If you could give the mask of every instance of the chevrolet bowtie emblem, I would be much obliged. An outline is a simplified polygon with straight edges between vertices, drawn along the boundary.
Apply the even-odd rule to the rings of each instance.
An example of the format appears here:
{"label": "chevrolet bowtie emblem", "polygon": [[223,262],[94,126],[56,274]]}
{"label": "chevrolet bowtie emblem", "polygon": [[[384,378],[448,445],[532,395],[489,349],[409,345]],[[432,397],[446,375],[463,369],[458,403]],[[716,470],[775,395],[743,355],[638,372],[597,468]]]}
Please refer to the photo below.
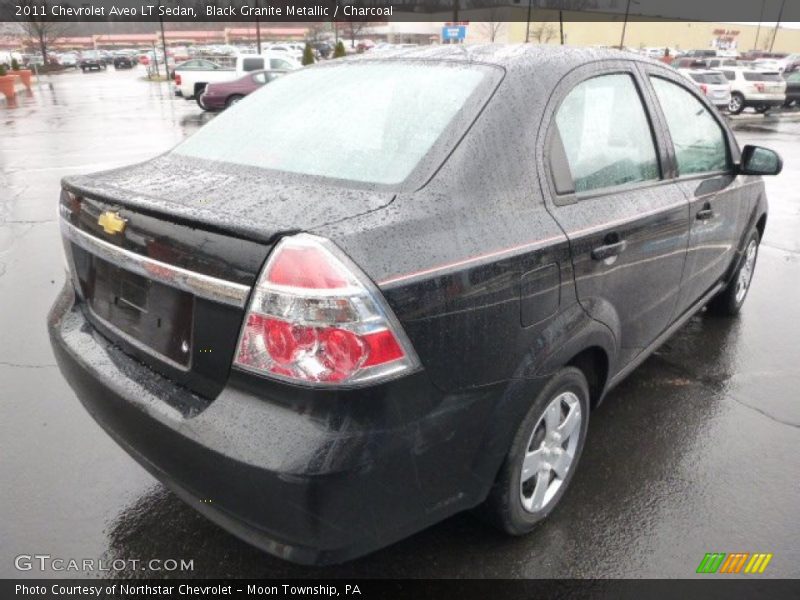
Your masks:
{"label": "chevrolet bowtie emblem", "polygon": [[114,235],[123,232],[128,221],[117,213],[110,211],[104,211],[98,219],[98,223],[107,234]]}

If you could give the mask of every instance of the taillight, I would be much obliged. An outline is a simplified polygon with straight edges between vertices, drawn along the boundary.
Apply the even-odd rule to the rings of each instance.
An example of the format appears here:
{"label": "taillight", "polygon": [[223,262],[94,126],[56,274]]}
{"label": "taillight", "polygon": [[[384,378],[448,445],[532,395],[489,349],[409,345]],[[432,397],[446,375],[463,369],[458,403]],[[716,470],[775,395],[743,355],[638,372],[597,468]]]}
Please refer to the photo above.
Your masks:
{"label": "taillight", "polygon": [[758,82],[754,84],[757,91],[763,93],[765,89],[765,84],[763,83]]}
{"label": "taillight", "polygon": [[179,86],[181,85],[181,78],[180,74],[176,73],[174,73],[174,78],[173,76],[174,82],[175,84]]}
{"label": "taillight", "polygon": [[699,86],[704,95],[707,95],[708,93],[708,89],[707,85],[703,84],[702,84]]}
{"label": "taillight", "polygon": [[66,190],[62,189],[60,197],[59,207],[60,215],[64,218],[71,222],[75,222],[81,211],[82,198]]}
{"label": "taillight", "polygon": [[298,234],[281,239],[271,253],[254,288],[241,333],[233,365],[263,375],[293,382],[320,386],[355,385],[387,378],[415,369],[419,362],[399,323],[379,291],[360,269],[329,240],[308,234]]}

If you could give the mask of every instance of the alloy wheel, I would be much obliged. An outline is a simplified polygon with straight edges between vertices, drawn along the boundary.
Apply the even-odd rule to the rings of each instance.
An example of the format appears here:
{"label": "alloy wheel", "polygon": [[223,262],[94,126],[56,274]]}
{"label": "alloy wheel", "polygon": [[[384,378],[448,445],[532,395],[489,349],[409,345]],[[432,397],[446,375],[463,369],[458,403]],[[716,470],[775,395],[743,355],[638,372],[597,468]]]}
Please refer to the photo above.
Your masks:
{"label": "alloy wheel", "polygon": [[542,510],[550,503],[562,485],[573,463],[582,432],[581,424],[582,416],[580,401],[573,392],[563,392],[553,399],[547,407],[533,429],[523,458],[520,482],[520,496],[522,505],[527,512],[536,512]]}
{"label": "alloy wheel", "polygon": [[756,260],[757,250],[757,245],[755,240],[751,240],[747,248],[745,258],[737,278],[736,285],[735,299],[737,304],[740,304],[744,299],[752,279]]}
{"label": "alloy wheel", "polygon": [[732,95],[729,104],[729,109],[732,113],[741,110],[742,101],[738,95]]}

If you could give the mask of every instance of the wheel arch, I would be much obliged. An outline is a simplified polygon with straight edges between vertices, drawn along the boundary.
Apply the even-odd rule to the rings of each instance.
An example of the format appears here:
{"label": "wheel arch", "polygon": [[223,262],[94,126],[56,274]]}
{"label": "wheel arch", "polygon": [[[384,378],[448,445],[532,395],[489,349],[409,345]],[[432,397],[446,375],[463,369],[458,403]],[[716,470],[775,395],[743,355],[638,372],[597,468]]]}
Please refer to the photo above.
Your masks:
{"label": "wheel arch", "polygon": [[601,402],[615,364],[617,344],[611,329],[602,323],[591,318],[575,303],[572,310],[564,311],[570,316],[554,324],[552,329],[543,331],[532,346],[550,348],[545,357],[534,351],[527,355],[514,376],[507,384],[487,418],[488,425],[474,459],[472,470],[484,487],[478,501],[485,499],[504,461],[516,432],[532,402],[541,392],[555,373],[565,367],[571,366],[580,369],[586,377],[590,388],[590,408],[594,408]]}
{"label": "wheel arch", "polygon": [[763,214],[761,214],[756,223],[756,228],[759,233],[759,240],[763,240],[767,219],[767,215],[765,211]]}
{"label": "wheel arch", "polygon": [[572,366],[581,370],[586,378],[589,385],[590,399],[590,408],[594,409],[599,404],[602,399],[608,380],[610,365],[609,357],[605,349],[599,346],[593,345],[580,352],[567,362],[566,366]]}

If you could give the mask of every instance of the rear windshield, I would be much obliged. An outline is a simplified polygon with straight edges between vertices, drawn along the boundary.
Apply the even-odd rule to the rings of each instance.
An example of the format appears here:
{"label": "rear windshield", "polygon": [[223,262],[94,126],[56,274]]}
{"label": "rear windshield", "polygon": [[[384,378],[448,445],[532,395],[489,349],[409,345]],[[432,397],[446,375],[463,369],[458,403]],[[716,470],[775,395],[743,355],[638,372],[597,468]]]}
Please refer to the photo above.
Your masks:
{"label": "rear windshield", "polygon": [[439,65],[404,63],[346,63],[332,67],[317,67],[296,71],[269,84],[209,123],[173,151],[181,155],[309,175],[379,184],[397,184],[406,179],[460,111],[475,113],[480,107],[467,102],[489,76],[489,68],[471,65]]}
{"label": "rear windshield", "polygon": [[782,79],[778,73],[766,73],[744,72],[743,75],[745,80],[750,81],[782,81]]}
{"label": "rear windshield", "polygon": [[693,80],[699,83],[712,84],[728,84],[726,77],[721,73],[709,73],[705,74],[701,73],[693,73],[689,75]]}

